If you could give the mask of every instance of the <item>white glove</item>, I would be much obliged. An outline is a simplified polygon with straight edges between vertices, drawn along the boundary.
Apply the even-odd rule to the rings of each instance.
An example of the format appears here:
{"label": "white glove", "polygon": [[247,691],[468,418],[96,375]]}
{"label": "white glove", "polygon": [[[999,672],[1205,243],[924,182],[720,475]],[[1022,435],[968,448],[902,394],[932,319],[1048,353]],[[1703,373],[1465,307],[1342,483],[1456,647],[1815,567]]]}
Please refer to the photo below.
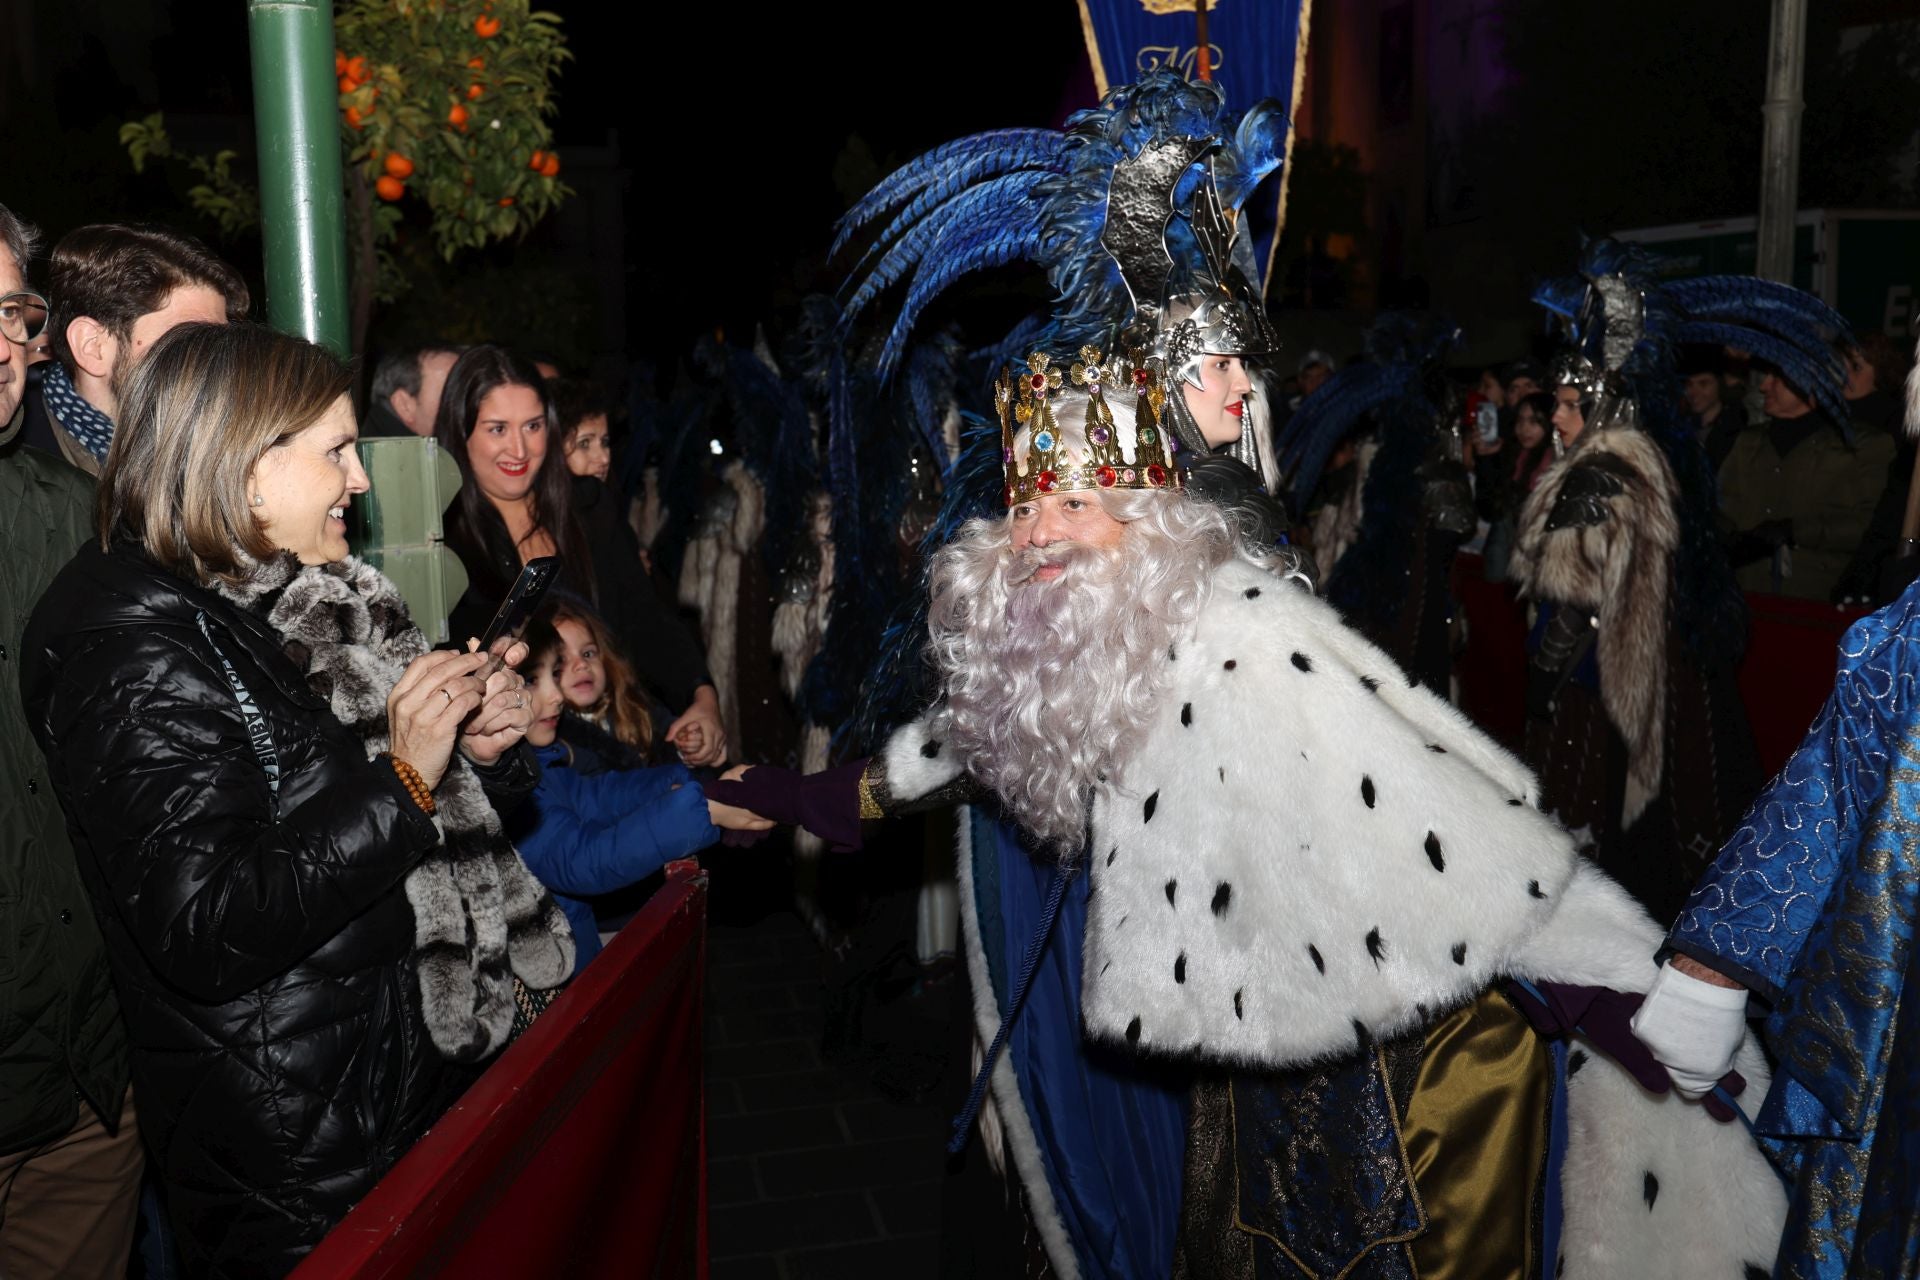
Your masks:
{"label": "white glove", "polygon": [[1722,987],[1682,973],[1669,961],[1661,967],[1641,1006],[1630,1021],[1633,1032],[1668,1071],[1677,1092],[1694,1100],[1705,1095],[1732,1069],[1733,1056],[1745,1036],[1748,992],[1744,987]]}

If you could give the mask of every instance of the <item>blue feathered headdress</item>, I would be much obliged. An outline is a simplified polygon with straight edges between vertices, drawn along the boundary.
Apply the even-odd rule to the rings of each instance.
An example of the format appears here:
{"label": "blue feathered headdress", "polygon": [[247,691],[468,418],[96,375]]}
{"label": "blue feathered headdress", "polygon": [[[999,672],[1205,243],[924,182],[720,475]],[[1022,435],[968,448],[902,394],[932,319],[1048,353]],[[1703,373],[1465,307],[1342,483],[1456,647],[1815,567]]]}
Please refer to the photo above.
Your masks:
{"label": "blue feathered headdress", "polygon": [[[1844,396],[1846,370],[1836,348],[1850,340],[1846,320],[1820,300],[1802,290],[1752,276],[1719,275],[1661,280],[1652,259],[1642,247],[1603,237],[1586,242],[1576,276],[1546,282],[1536,290],[1533,300],[1564,323],[1569,341],[1598,368],[1634,379],[1650,376],[1670,379],[1674,349],[1683,343],[1733,347],[1775,367],[1845,431],[1850,419]],[[1639,294],[1644,309],[1640,339],[1616,368],[1605,359],[1607,309],[1601,298],[1601,283],[1612,276]]]}
{"label": "blue feathered headdress", "polygon": [[1277,443],[1281,472],[1292,493],[1292,511],[1305,512],[1335,447],[1369,414],[1385,425],[1404,426],[1424,444],[1432,434],[1434,415],[1440,408],[1433,401],[1439,367],[1460,342],[1460,329],[1446,319],[1407,312],[1389,312],[1378,317],[1365,333],[1363,359],[1338,371],[1303,400],[1284,428]]}
{"label": "blue feathered headdress", "polygon": [[[891,174],[849,211],[840,224],[835,254],[862,230],[890,215],[852,272],[843,308],[846,325],[895,283],[906,282],[907,294],[877,359],[882,377],[892,371],[919,316],[947,287],[974,272],[1024,259],[1044,267],[1057,297],[1053,315],[1037,339],[1058,350],[1103,343],[1131,316],[1132,300],[1119,265],[1101,244],[1115,165],[1170,137],[1219,140],[1209,159],[1223,208],[1238,211],[1260,183],[1283,164],[1290,119],[1281,104],[1263,101],[1235,122],[1219,89],[1164,68],[1110,93],[1099,106],[1072,115],[1066,130],[1014,129],[975,135],[938,147]],[[1167,235],[1170,252],[1181,258],[1198,248],[1177,216]],[[1176,213],[1188,205],[1203,173],[1197,163],[1172,195]]]}

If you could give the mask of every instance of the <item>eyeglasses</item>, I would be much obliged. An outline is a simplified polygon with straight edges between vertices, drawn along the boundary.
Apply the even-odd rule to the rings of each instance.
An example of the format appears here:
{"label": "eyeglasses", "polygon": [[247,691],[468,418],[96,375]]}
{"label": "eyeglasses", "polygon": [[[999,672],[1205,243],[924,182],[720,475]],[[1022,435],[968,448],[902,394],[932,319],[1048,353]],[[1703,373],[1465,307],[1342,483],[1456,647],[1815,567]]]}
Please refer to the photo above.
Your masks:
{"label": "eyeglasses", "polygon": [[49,314],[48,303],[42,296],[29,291],[21,291],[0,296],[0,335],[12,342],[23,346],[38,338],[45,329]]}

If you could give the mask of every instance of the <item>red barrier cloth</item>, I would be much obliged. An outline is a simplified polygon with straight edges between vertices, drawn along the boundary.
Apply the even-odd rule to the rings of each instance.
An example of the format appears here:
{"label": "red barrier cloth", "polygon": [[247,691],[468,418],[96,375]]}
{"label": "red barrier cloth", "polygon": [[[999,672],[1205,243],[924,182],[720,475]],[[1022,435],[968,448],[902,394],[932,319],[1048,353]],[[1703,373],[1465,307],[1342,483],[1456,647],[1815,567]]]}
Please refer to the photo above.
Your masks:
{"label": "red barrier cloth", "polygon": [[[1746,652],[1737,674],[1741,697],[1751,724],[1763,776],[1773,776],[1800,742],[1833,687],[1837,646],[1845,630],[1868,611],[1838,608],[1821,602],[1771,595],[1747,594],[1750,628]],[[1467,623],[1467,645],[1454,666],[1461,709],[1502,743],[1518,752],[1524,727],[1526,610],[1513,583],[1487,583],[1480,556],[1458,555],[1452,577],[1453,592]]]}
{"label": "red barrier cloth", "polygon": [[1870,610],[1855,608],[1843,609],[1818,601],[1749,593],[1750,632],[1747,652],[1738,672],[1739,688],[1750,720],[1763,774],[1772,778],[1803,739],[1816,714],[1833,690],[1838,644],[1845,630]]}
{"label": "red barrier cloth", "polygon": [[702,1055],[707,878],[692,861],[670,864],[665,885],[615,939],[292,1274],[299,1280],[327,1278],[633,1276],[706,1278],[708,1263]]}
{"label": "red barrier cloth", "polygon": [[1460,708],[1487,732],[1517,754],[1521,749],[1525,732],[1526,611],[1513,584],[1489,582],[1484,578],[1484,561],[1478,555],[1458,555],[1450,578],[1454,597],[1466,621],[1466,643],[1454,666]]}

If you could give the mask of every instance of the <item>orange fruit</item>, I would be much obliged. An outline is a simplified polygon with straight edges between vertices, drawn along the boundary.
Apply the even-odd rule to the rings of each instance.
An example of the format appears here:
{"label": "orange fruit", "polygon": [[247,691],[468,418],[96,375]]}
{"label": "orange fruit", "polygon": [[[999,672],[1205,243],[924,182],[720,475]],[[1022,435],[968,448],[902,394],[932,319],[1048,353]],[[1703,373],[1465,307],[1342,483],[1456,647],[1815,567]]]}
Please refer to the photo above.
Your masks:
{"label": "orange fruit", "polygon": [[536,150],[532,153],[528,168],[537,172],[544,168],[547,154],[542,150]]}
{"label": "orange fruit", "polygon": [[478,100],[483,95],[483,89],[481,85],[477,83],[469,84],[466,94],[468,101]]}
{"label": "orange fruit", "polygon": [[356,107],[347,107],[344,114],[347,123],[354,128],[364,128],[362,114]]}
{"label": "orange fruit", "polygon": [[549,178],[556,178],[560,171],[560,159],[556,153],[550,153],[540,171],[543,176]]}
{"label": "orange fruit", "polygon": [[490,39],[497,35],[502,28],[501,19],[485,16],[476,19],[474,25],[475,34],[484,39]]}
{"label": "orange fruit", "polygon": [[485,62],[483,57],[477,56],[468,61],[466,65],[469,69],[478,70],[484,69]]}
{"label": "orange fruit", "polygon": [[456,103],[450,110],[447,118],[450,125],[457,129],[464,129],[469,119],[469,113],[464,105]]}
{"label": "orange fruit", "polygon": [[345,76],[348,65],[348,60],[342,52],[336,50],[335,62],[334,64],[336,76]]}
{"label": "orange fruit", "polygon": [[337,83],[338,91],[343,95],[354,92],[357,86],[351,79],[343,75],[338,79]]}
{"label": "orange fruit", "polygon": [[377,181],[375,185],[376,192],[383,200],[396,201],[402,197],[405,191],[405,184],[397,178],[389,175],[383,175]]}
{"label": "orange fruit", "polygon": [[406,156],[398,152],[388,153],[385,158],[383,167],[387,175],[399,180],[403,180],[411,176],[415,168],[414,163]]}
{"label": "orange fruit", "polygon": [[511,207],[515,202],[513,197],[507,196],[499,199],[498,204],[502,207]]}
{"label": "orange fruit", "polygon": [[367,59],[363,56],[356,56],[348,59],[344,74],[349,78],[358,83],[364,83],[368,77]]}

